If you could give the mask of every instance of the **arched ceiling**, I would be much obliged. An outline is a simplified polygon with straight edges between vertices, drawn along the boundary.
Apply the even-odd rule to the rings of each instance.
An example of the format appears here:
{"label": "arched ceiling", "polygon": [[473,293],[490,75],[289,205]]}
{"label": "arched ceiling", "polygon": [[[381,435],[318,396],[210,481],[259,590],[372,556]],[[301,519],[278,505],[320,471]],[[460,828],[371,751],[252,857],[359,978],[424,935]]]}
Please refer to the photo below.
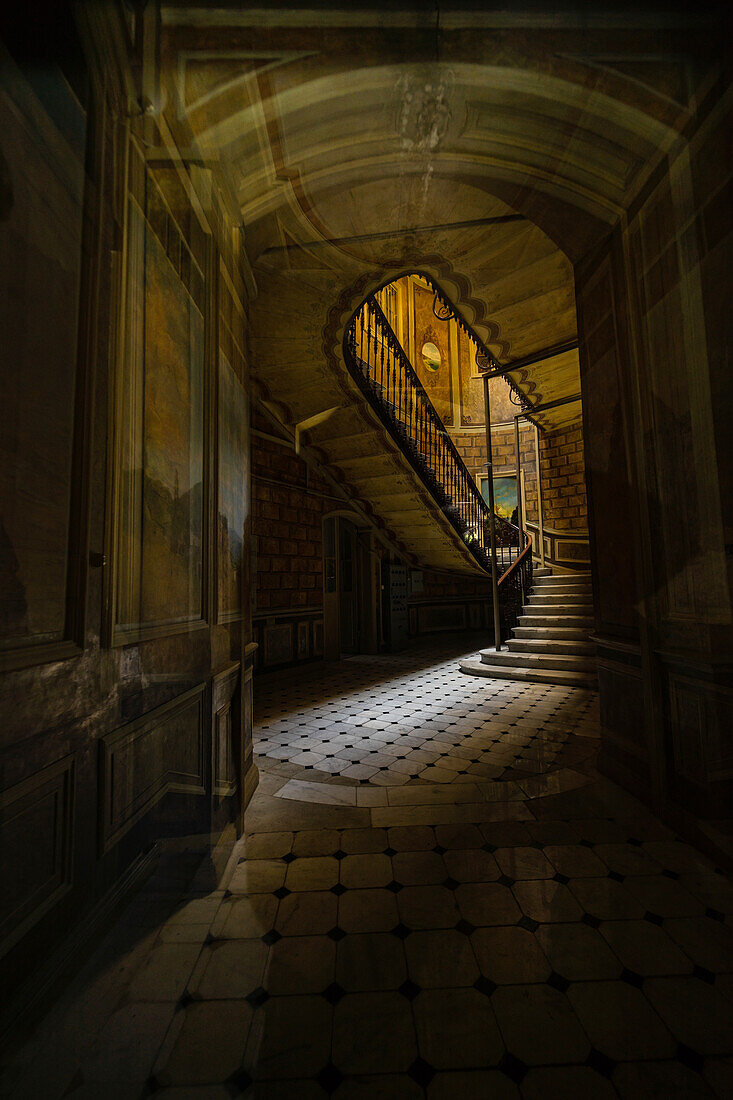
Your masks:
{"label": "arched ceiling", "polygon": [[[560,341],[574,328],[571,265],[615,224],[661,158],[671,149],[722,64],[720,31],[699,6],[691,16],[673,3],[604,6],[533,4],[492,12],[483,3],[398,0],[394,4],[276,1],[260,8],[224,0],[181,0],[161,7],[161,101],[179,147],[225,173],[245,229],[245,246],[252,271],[327,266],[347,284],[353,263],[380,276],[380,269],[416,253],[440,254],[455,270],[460,266],[503,334],[494,351],[505,361]],[[537,288],[536,323],[515,327],[503,312],[523,281],[528,294]],[[557,340],[547,340],[546,311],[557,311]],[[429,230],[471,221],[484,226]],[[518,220],[492,225],[492,219],[513,214]]]}
{"label": "arched ceiling", "polygon": [[521,11],[481,11],[485,4],[405,1],[388,4],[315,1],[309,6],[278,0],[261,9],[224,0],[182,0],[162,7],[160,47],[161,108],[183,157],[215,168],[227,181],[233,216],[243,224],[244,248],[257,294],[252,310],[252,364],[293,423],[320,411],[345,388],[339,345],[348,317],[370,290],[412,269],[432,275],[502,364],[536,358],[515,377],[534,405],[579,390],[577,352],[542,358],[543,350],[571,344],[577,335],[572,265],[610,231],[680,136],[723,65],[720,29],[701,11],[678,15],[609,4],[604,14],[533,3]]}

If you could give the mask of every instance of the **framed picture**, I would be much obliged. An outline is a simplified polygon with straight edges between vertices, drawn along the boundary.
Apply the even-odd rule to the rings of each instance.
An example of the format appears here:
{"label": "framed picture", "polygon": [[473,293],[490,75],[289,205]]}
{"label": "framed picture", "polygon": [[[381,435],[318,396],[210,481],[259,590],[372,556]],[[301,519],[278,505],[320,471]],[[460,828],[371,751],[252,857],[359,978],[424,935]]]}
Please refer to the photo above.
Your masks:
{"label": "framed picture", "polygon": [[[494,506],[496,514],[503,518],[515,523],[518,499],[516,474],[498,474],[493,477],[494,497]],[[488,477],[481,477],[481,490],[484,501],[489,502]]]}

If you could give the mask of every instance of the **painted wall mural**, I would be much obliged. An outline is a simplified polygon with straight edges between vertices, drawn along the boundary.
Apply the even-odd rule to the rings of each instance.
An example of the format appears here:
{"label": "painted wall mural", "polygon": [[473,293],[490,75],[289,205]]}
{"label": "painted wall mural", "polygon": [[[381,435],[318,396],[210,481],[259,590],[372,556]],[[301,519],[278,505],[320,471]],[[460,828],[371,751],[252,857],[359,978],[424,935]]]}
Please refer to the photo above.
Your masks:
{"label": "painted wall mural", "polygon": [[244,546],[248,531],[249,499],[249,455],[247,445],[248,410],[246,397],[242,385],[224,353],[220,351],[218,400],[219,426],[218,463],[219,477],[218,500],[218,609],[220,621],[230,621],[242,615],[242,574],[244,562]]}
{"label": "painted wall mural", "polygon": [[450,345],[450,323],[436,318],[433,312],[433,291],[413,281],[414,305],[414,332],[413,347],[417,349],[414,366],[427,394],[445,425],[453,425],[453,408]]}
{"label": "painted wall mural", "polygon": [[[0,650],[57,642],[65,637],[77,350],[84,183],[83,157],[86,116],[63,77],[51,66],[45,72],[23,71],[7,59],[0,66],[0,325],[3,364],[0,383]],[[43,90],[61,106],[56,120],[43,107]]]}
{"label": "painted wall mural", "polygon": [[125,636],[152,627],[164,630],[204,618],[203,542],[204,520],[204,319],[156,234],[152,231],[136,202],[130,198],[128,217],[128,265],[126,295],[126,331],[120,383],[118,485],[120,517],[115,568],[117,579],[117,630]]}
{"label": "painted wall mural", "polygon": [[[485,424],[485,416],[483,389],[483,382],[477,370],[475,362],[475,346],[465,333],[458,330],[458,380],[460,400],[460,423],[462,427],[479,427]],[[511,422],[517,409],[511,402],[511,392],[507,384],[500,377],[489,381],[492,425]]]}
{"label": "painted wall mural", "polygon": [[203,369],[204,321],[167,258],[154,233],[146,233],[145,370],[141,621],[145,623],[176,622],[203,617],[203,438],[204,416]]}

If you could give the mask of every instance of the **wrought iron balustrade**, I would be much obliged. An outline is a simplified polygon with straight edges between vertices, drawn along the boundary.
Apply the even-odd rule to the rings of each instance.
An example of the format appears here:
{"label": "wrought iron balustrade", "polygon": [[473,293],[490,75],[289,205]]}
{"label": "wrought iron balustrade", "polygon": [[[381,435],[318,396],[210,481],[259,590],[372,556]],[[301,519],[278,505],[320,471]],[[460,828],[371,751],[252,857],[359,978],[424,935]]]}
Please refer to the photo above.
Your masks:
{"label": "wrought iron balustrade", "polygon": [[[491,568],[491,512],[378,302],[375,296],[370,296],[348,324],[344,339],[345,361],[352,376],[462,540],[482,568],[488,572]],[[509,630],[521,608],[523,593],[530,591],[532,563],[530,537],[516,526],[496,515],[494,519],[499,588],[505,632]]]}

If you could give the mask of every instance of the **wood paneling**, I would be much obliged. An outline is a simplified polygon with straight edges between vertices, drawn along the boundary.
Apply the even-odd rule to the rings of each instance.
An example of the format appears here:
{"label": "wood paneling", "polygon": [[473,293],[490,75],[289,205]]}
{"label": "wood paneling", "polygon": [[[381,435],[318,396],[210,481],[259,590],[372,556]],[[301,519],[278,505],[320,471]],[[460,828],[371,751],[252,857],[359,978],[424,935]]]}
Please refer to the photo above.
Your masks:
{"label": "wood paneling", "polygon": [[72,888],[72,864],[71,849],[73,822],[74,766],[73,756],[66,756],[0,794],[0,828],[2,835],[0,854],[0,955],[4,954]]}
{"label": "wood paneling", "polygon": [[100,739],[100,773],[101,783],[100,806],[100,843],[103,851],[107,851],[142,817],[170,791],[195,794],[205,794],[204,731],[204,701],[206,686],[202,684]]}

